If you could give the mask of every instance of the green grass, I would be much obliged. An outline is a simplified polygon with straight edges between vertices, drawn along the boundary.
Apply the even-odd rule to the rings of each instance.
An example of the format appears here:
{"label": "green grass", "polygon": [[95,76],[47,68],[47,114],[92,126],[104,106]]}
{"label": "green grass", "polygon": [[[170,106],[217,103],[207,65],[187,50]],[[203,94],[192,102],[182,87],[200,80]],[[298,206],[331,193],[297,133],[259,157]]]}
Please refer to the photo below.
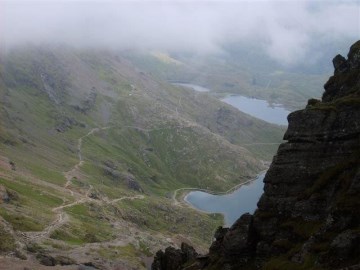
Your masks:
{"label": "green grass", "polygon": [[61,205],[63,201],[58,195],[57,192],[54,192],[56,195],[52,195],[52,189],[42,188],[30,182],[27,182],[20,178],[15,181],[10,181],[0,178],[0,184],[4,185],[8,189],[13,192],[16,192],[19,198],[10,202],[9,204],[4,204],[0,211],[0,215],[9,222],[13,226],[15,230],[24,231],[42,231],[47,225],[53,221],[54,215],[51,210],[51,208]]}
{"label": "green grass", "polygon": [[104,208],[98,208],[92,209],[93,206],[86,204],[80,204],[66,209],[67,213],[71,215],[71,226],[66,226],[59,229],[53,232],[50,237],[58,240],[62,240],[70,244],[80,245],[86,243],[100,242],[109,240],[113,238],[112,230],[109,224],[105,221],[100,218],[99,214],[106,214]]}
{"label": "green grass", "polygon": [[123,218],[145,229],[158,232],[187,235],[195,242],[201,242],[209,244],[212,236],[215,230],[218,226],[223,225],[223,218],[221,215],[205,214],[192,210],[184,208],[173,207],[170,201],[153,199],[149,198],[148,200],[134,200],[130,201],[125,200],[118,203],[124,214]]}
{"label": "green grass", "polygon": [[0,214],[5,220],[11,224],[14,230],[21,231],[40,231],[44,229],[44,225],[37,220],[34,219],[23,215],[9,213],[3,209],[0,209]]}
{"label": "green grass", "polygon": [[135,270],[136,269],[145,269],[141,257],[143,255],[142,251],[137,248],[132,244],[128,244],[124,246],[112,246],[114,245],[102,246],[101,248],[97,249],[97,254],[101,257],[111,261],[122,260],[132,264]]}
{"label": "green grass", "polygon": [[[118,62],[115,57],[96,52],[75,52],[71,50],[48,52],[32,49],[26,52],[19,52],[10,55],[6,81],[0,78],[1,116],[0,145],[1,155],[15,162],[17,170],[11,173],[11,181],[0,178],[0,184],[20,195],[18,200],[5,205],[0,214],[13,225],[16,230],[40,230],[49,225],[56,218],[51,209],[74,200],[69,193],[57,188],[65,184],[64,172],[71,170],[78,162],[77,147],[78,139],[95,127],[110,126],[114,128],[97,132],[83,139],[82,154],[85,163],[81,166],[79,177],[70,185],[74,190],[84,194],[91,184],[100,197],[114,199],[124,196],[132,196],[139,193],[128,188],[124,177],[115,178],[105,174],[104,162],[110,160],[116,165],[118,174],[130,175],[140,184],[145,193],[145,200],[121,201],[115,206],[93,203],[80,204],[63,210],[70,216],[70,221],[53,232],[50,236],[66,245],[81,245],[92,242],[103,242],[111,240],[119,233],[127,233],[125,229],[111,228],[110,222],[126,219],[142,232],[151,233],[159,230],[165,236],[187,235],[194,244],[202,247],[210,242],[213,232],[223,221],[221,215],[205,215],[188,208],[175,208],[166,197],[179,187],[203,187],[221,191],[229,188],[261,170],[259,158],[269,160],[277,147],[248,147],[242,150],[239,145],[256,142],[276,142],[281,140],[283,129],[248,117],[207,95],[199,96],[191,91],[184,91],[140,73],[124,62]],[[49,73],[62,103],[55,105],[44,91],[37,67]],[[140,239],[139,246],[127,247],[117,252],[125,256],[132,257],[151,252],[149,243]],[[95,104],[85,113],[77,111],[73,105],[82,104],[92,87],[93,83],[98,92]],[[61,133],[54,128],[66,117],[73,118],[85,126],[74,126]],[[218,123],[220,107],[225,112],[223,125]],[[102,107],[108,108],[109,116],[103,116]]]}
{"label": "green grass", "polygon": [[0,183],[9,188],[15,191],[19,194],[20,194],[22,200],[26,202],[30,201],[34,203],[38,204],[42,206],[46,206],[46,208],[55,207],[61,205],[63,201],[62,199],[49,193],[49,192],[38,186],[36,186],[31,183],[27,182],[22,182],[24,183],[18,182],[8,181],[4,179],[0,178]]}
{"label": "green grass", "polygon": [[14,238],[6,231],[2,225],[0,225],[0,253],[5,252],[9,252],[14,251],[16,247]]}

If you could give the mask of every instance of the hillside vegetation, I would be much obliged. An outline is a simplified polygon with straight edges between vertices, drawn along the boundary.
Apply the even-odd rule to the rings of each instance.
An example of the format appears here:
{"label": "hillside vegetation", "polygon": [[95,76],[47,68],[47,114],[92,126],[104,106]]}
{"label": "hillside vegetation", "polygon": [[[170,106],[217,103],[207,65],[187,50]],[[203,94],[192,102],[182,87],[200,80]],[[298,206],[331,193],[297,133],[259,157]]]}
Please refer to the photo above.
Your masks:
{"label": "hillside vegetation", "polygon": [[[201,248],[210,241],[209,236],[222,221],[222,216],[204,214],[174,203],[172,196],[174,190],[185,187],[194,187],[222,191],[249,179],[265,168],[264,161],[269,161],[276,148],[275,142],[281,142],[283,128],[250,117],[208,95],[176,87],[153,77],[135,67],[119,55],[101,51],[54,48],[33,47],[15,49],[0,58],[0,194],[1,204],[0,251],[23,258],[35,256],[42,264],[82,263],[89,262],[103,269],[111,266],[144,268],[145,259],[158,249],[171,243],[175,245],[183,241],[191,243]],[[265,147],[260,147],[255,143],[271,143]]]}

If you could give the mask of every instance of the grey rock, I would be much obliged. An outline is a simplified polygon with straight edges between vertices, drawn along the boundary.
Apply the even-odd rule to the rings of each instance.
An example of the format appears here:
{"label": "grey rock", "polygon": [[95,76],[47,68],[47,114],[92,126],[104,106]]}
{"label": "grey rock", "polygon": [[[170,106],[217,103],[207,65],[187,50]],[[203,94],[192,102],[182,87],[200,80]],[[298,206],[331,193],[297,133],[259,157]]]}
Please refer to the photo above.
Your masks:
{"label": "grey rock", "polygon": [[346,59],[342,56],[341,55],[337,55],[333,60],[334,70],[335,68],[335,73],[341,72],[339,73],[346,71],[346,70],[348,67]]}
{"label": "grey rock", "polygon": [[49,255],[43,254],[38,254],[36,257],[40,263],[41,264],[47,266],[55,266],[57,263],[56,259],[53,257]]}
{"label": "grey rock", "polygon": [[0,202],[10,203],[8,202],[10,202],[10,198],[8,193],[6,189],[3,185],[0,185]]}

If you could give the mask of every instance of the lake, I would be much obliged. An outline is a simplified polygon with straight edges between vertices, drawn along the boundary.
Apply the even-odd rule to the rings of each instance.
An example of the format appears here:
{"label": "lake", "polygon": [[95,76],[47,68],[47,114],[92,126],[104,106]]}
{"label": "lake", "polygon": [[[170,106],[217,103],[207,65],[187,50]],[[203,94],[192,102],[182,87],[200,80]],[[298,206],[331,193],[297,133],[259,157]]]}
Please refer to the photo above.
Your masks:
{"label": "lake", "polygon": [[288,125],[287,116],[291,112],[281,107],[277,104],[271,106],[267,101],[253,98],[250,98],[238,95],[230,95],[220,100],[226,103],[233,106],[241,111],[250,115],[268,122],[280,125]]}
{"label": "lake", "polygon": [[[238,95],[229,95],[220,100],[234,107],[243,112],[260,119],[270,123],[281,125],[288,125],[287,117],[290,112],[279,105],[281,104],[276,104],[270,105],[266,100],[262,100],[253,98],[249,98],[244,96]],[[173,85],[180,86],[192,89],[199,92],[208,92],[211,90],[205,87],[193,84],[187,83],[172,83]]]}
{"label": "lake", "polygon": [[211,90],[209,89],[208,88],[193,84],[187,83],[170,83],[177,86],[179,86],[189,88],[190,88],[196,91],[201,92],[208,92]]}
{"label": "lake", "polygon": [[263,192],[264,185],[263,180],[266,173],[262,173],[253,181],[247,184],[242,185],[238,189],[231,193],[223,195],[215,195],[200,191],[193,191],[187,194],[184,199],[188,204],[201,211],[209,213],[220,213],[224,215],[225,222],[225,226],[229,227],[243,214],[247,212],[253,213],[257,207],[257,203],[259,199]]}

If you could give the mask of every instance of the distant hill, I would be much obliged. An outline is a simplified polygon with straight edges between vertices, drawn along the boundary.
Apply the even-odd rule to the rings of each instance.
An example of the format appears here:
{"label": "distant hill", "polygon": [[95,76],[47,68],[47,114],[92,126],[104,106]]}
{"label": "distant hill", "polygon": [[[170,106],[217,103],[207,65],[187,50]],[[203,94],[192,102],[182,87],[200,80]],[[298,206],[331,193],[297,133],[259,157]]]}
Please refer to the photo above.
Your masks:
{"label": "distant hill", "polygon": [[309,98],[320,98],[321,94],[320,90],[331,73],[331,57],[335,54],[340,53],[339,48],[346,49],[349,41],[339,40],[334,43],[320,44],[312,44],[313,48],[309,50],[312,54],[307,55],[304,61],[293,65],[286,65],[272,59],[259,44],[238,43],[228,44],[222,48],[223,52],[211,55],[207,54],[201,55],[192,53],[172,52],[165,53],[155,52],[151,53],[134,51],[128,51],[124,54],[129,60],[155,76],[165,80],[198,84],[211,89],[214,94],[223,95],[228,92],[266,100],[270,102],[282,104],[290,110],[303,108]]}

